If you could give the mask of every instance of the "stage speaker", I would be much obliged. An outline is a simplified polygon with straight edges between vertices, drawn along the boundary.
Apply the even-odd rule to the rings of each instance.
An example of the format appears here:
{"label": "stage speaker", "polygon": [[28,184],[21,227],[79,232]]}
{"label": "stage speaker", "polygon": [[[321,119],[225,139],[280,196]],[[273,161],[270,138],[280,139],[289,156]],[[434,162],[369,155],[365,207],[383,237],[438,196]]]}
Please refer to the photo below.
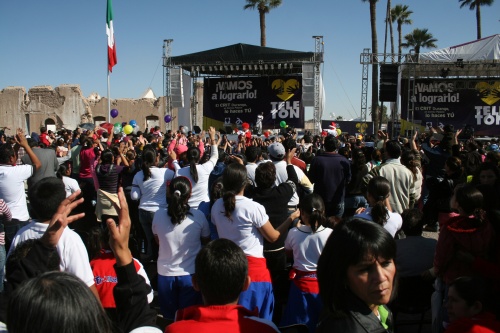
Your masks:
{"label": "stage speaker", "polygon": [[314,107],[314,63],[303,63],[302,68],[302,102],[305,107]]}
{"label": "stage speaker", "polygon": [[184,106],[183,86],[182,73],[182,68],[178,67],[174,67],[170,69],[170,77],[171,95],[172,107],[177,108],[183,108]]}
{"label": "stage speaker", "polygon": [[380,66],[380,71],[379,94],[379,101],[384,102],[397,102],[398,77],[399,66],[394,64],[384,64]]}

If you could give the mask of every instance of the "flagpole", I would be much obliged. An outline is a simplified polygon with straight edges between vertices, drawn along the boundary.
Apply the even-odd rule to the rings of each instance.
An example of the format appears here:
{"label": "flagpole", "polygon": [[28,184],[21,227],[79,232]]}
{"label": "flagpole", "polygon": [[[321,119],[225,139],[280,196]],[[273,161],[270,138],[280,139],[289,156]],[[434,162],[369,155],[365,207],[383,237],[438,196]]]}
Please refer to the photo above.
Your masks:
{"label": "flagpole", "polygon": [[111,123],[111,118],[110,111],[111,109],[110,104],[111,106],[110,99],[110,81],[109,68],[107,71],[107,90],[108,108],[108,123]]}

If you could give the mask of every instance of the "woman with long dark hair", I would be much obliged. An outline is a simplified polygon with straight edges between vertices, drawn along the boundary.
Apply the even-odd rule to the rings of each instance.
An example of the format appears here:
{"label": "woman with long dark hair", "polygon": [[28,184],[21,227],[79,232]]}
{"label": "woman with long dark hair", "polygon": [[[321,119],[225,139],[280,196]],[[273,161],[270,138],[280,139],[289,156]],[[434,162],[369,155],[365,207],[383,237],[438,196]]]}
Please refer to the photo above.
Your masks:
{"label": "woman with long dark hair", "polygon": [[156,149],[151,146],[147,146],[143,149],[142,156],[142,164],[141,169],[134,177],[132,183],[131,200],[139,200],[139,218],[145,237],[146,261],[156,259],[158,255],[158,248],[152,232],[152,224],[155,213],[159,208],[166,208],[167,204],[166,197],[166,184],[174,178],[174,172],[167,168],[158,168],[159,155]]}
{"label": "woman with long dark hair", "polygon": [[402,220],[401,215],[392,211],[389,201],[391,186],[389,182],[386,178],[379,176],[373,178],[368,182],[367,193],[367,199],[369,206],[367,209],[362,208],[357,211],[358,214],[355,217],[366,219],[374,222],[382,226],[394,237],[401,228],[402,226]]}
{"label": "woman with long dark hair", "polygon": [[318,262],[317,272],[320,294],[324,308],[323,317],[318,325],[316,332],[393,332],[394,327],[391,312],[387,305],[396,289],[396,267],[394,261],[396,254],[396,243],[392,236],[380,225],[361,219],[355,218],[346,222],[342,222],[335,227],[325,246]]}
{"label": "woman with long dark hair", "polygon": [[211,145],[211,150],[210,159],[206,162],[202,164],[198,164],[201,158],[200,149],[197,147],[189,147],[186,154],[188,166],[181,168],[175,159],[176,155],[172,151],[171,155],[174,159],[174,166],[176,170],[176,176],[183,176],[188,178],[193,185],[191,197],[188,204],[193,208],[198,208],[200,202],[209,201],[209,191],[208,184],[209,176],[217,163],[218,155],[218,145],[215,136],[215,128],[211,126],[208,132],[210,137]]}
{"label": "woman with long dark hair", "polygon": [[248,181],[246,167],[239,163],[231,163],[225,169],[222,176],[224,191],[224,196],[215,202],[212,208],[211,215],[212,221],[216,227],[220,238],[226,238],[233,241],[242,248],[247,257],[249,264],[249,275],[252,281],[249,289],[241,293],[238,304],[242,305],[249,309],[259,308],[259,317],[271,320],[273,315],[274,299],[270,274],[266,266],[266,260],[263,255],[263,248],[264,238],[270,242],[275,242],[279,237],[281,232],[288,229],[294,219],[300,215],[299,209],[289,217],[276,230],[272,225],[264,207],[256,202],[243,196]]}
{"label": "woman with long dark hair", "polygon": [[158,290],[161,314],[168,320],[174,320],[176,311],[192,305],[202,304],[201,294],[193,289],[191,278],[195,271],[195,259],[202,246],[210,241],[210,229],[204,214],[199,210],[191,208],[188,203],[192,190],[190,180],[186,177],[177,177],[170,182],[167,191],[168,207],[159,209],[154,216],[152,230],[159,245],[159,254],[157,263],[158,277]]}

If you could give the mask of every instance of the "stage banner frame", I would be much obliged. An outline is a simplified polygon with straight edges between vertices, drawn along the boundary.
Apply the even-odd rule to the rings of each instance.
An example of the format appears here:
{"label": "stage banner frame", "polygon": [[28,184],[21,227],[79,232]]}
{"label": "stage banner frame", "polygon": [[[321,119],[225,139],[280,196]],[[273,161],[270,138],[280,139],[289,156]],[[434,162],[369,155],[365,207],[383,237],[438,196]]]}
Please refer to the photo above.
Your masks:
{"label": "stage banner frame", "polygon": [[302,100],[302,79],[300,75],[288,75],[286,76],[234,77],[229,78],[209,77],[204,77],[203,105],[204,127],[208,124],[217,128],[241,128],[241,124],[245,122],[254,127],[258,118],[262,111],[264,119],[262,123],[262,129],[273,129],[280,128],[281,121],[285,121],[287,127],[304,128],[304,108]]}
{"label": "stage banner frame", "polygon": [[469,126],[473,127],[476,136],[495,136],[499,134],[500,116],[500,78],[470,79],[466,78],[444,79],[446,78],[425,79],[415,78],[415,90],[408,93],[408,80],[401,80],[402,93],[401,100],[401,118],[412,122],[409,105],[413,102],[414,112],[412,125],[430,127],[442,127],[449,124],[453,125],[456,130]]}

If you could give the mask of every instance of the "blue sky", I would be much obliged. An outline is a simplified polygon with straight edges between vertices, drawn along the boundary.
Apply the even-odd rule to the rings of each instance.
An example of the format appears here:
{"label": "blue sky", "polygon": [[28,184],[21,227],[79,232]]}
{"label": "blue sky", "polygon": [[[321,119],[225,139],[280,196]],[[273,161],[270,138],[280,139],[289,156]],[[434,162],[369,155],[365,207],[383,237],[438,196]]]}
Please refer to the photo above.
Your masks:
{"label": "blue sky", "polygon": [[[85,97],[96,91],[102,96],[107,95],[107,41],[105,31],[106,0],[56,0],[44,1],[26,0],[22,1],[0,1],[0,89],[10,86],[23,86],[27,89],[39,85],[79,84]],[[153,0],[132,1],[113,0],[115,34],[118,60],[111,76],[111,98],[138,98],[150,86],[157,96],[163,95],[163,69],[160,64],[164,39],[174,39],[171,53],[175,56],[240,43],[260,45],[258,11],[243,10],[245,0],[185,0],[181,1]],[[323,35],[325,44],[325,59],[323,74],[326,93],[326,108],[323,118],[328,119],[331,113],[349,119],[360,115],[362,67],[359,62],[361,50],[371,47],[369,15],[369,4],[358,0],[337,1],[333,0],[283,0],[283,5],[267,14],[267,46],[302,51],[314,51],[313,35]],[[439,49],[476,39],[475,12],[459,8],[458,0],[392,0],[393,6],[399,3],[408,5],[412,11],[413,26],[403,26],[403,35],[415,28],[428,28],[437,40]],[[500,33],[500,0],[491,6],[482,8],[482,37]],[[377,8],[379,51],[383,51],[386,1],[379,1]]]}

